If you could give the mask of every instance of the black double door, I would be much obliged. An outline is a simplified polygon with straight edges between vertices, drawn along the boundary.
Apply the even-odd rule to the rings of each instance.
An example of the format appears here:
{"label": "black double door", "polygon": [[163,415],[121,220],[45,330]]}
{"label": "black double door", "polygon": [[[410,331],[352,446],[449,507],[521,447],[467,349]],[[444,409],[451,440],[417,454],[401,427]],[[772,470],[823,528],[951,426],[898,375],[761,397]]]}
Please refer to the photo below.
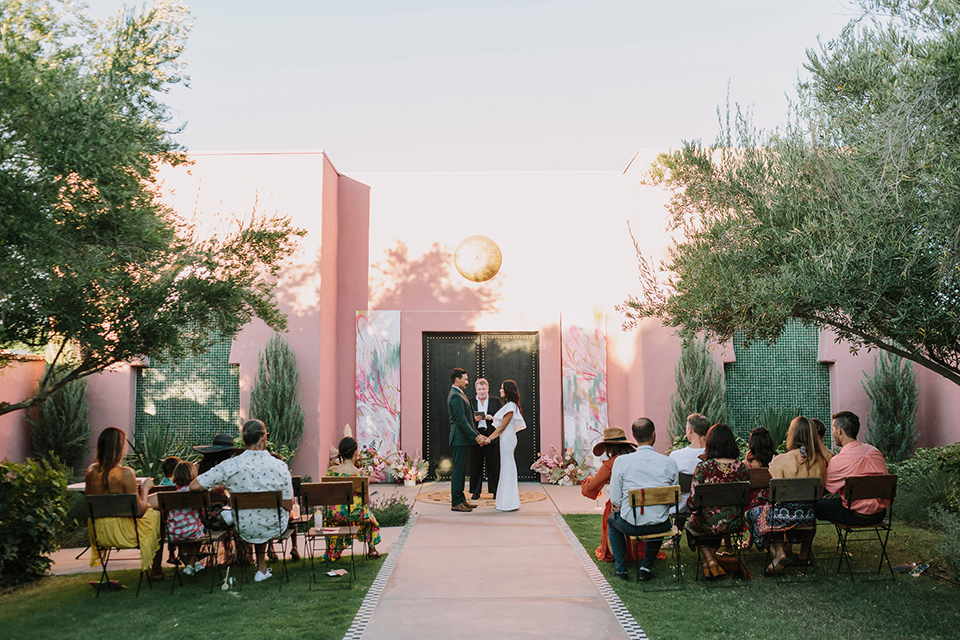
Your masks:
{"label": "black double door", "polygon": [[424,458],[430,462],[429,479],[449,479],[452,465],[452,449],[449,443],[450,423],[447,399],[451,386],[450,371],[456,367],[464,368],[469,374],[469,384],[465,394],[472,400],[475,396],[475,382],[480,377],[488,379],[491,396],[498,396],[501,383],[509,379],[516,381],[521,397],[520,406],[527,428],[519,433],[515,456],[520,480],[539,480],[539,474],[529,469],[535,460],[539,445],[539,414],[538,379],[539,341],[537,332],[478,333],[423,333],[424,368],[423,428]]}

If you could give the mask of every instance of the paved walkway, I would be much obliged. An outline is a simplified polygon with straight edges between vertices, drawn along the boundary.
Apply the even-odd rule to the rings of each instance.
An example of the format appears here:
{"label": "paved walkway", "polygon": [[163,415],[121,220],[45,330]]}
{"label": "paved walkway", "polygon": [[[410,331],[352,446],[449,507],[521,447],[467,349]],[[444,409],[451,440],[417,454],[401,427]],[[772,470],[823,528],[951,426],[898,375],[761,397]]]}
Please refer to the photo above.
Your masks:
{"label": "paved walkway", "polygon": [[[526,504],[516,513],[499,513],[491,506],[479,506],[472,514],[451,512],[449,506],[415,502],[415,519],[398,538],[392,558],[392,567],[386,564],[346,638],[398,640],[453,637],[464,639],[551,637],[628,639],[645,637],[559,515],[563,512],[593,512],[603,504],[582,498],[579,487],[562,487],[522,484],[520,489],[547,493],[548,500]],[[425,492],[445,487],[427,485],[421,489]]]}
{"label": "paved walkway", "polygon": [[[582,497],[580,488],[523,483],[520,490],[546,493],[547,500],[525,504],[515,513],[499,513],[491,506],[480,506],[472,513],[451,512],[449,506],[413,501],[415,494],[449,488],[449,483],[430,483],[411,488],[375,484],[371,489],[378,494],[403,493],[413,503],[413,517],[407,527],[382,529],[383,542],[378,549],[389,554],[345,639],[426,640],[456,636],[459,640],[527,637],[636,639],[645,636],[590,559],[593,549],[584,550],[559,515],[563,513],[601,513],[605,496],[595,502]],[[54,574],[90,571],[87,555],[76,561],[77,550],[63,550],[54,555]],[[138,563],[134,554],[127,562],[133,567]]]}

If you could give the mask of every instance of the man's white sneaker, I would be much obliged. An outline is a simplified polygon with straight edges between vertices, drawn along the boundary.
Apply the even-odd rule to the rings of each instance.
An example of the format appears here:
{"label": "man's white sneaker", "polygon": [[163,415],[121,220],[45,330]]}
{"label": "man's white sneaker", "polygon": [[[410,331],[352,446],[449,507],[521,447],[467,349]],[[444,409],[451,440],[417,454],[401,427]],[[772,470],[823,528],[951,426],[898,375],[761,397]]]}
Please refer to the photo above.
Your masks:
{"label": "man's white sneaker", "polygon": [[261,582],[268,579],[272,577],[272,568],[267,568],[266,572],[262,572],[258,571],[257,572],[254,577],[254,582]]}

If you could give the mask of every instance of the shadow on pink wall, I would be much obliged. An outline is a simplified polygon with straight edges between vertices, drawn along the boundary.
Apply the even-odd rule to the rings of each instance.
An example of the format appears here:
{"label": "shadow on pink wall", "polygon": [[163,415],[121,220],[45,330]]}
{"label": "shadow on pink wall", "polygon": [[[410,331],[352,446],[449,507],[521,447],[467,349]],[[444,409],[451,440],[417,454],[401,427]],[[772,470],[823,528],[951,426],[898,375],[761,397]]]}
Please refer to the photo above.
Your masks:
{"label": "shadow on pink wall", "polygon": [[435,242],[426,253],[411,258],[407,244],[397,239],[396,246],[386,251],[383,259],[371,265],[370,286],[370,309],[403,310],[412,309],[428,311],[437,310],[477,311],[484,313],[497,312],[501,301],[501,285],[498,278],[484,283],[473,283],[466,280],[453,268],[453,253]]}

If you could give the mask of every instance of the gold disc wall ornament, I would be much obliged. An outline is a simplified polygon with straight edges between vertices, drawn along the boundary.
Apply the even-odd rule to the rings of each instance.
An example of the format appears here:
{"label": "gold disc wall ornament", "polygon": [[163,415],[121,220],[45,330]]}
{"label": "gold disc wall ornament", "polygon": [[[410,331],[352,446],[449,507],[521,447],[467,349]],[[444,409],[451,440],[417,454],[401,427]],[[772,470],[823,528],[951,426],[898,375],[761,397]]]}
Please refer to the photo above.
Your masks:
{"label": "gold disc wall ornament", "polygon": [[480,235],[473,235],[463,240],[456,249],[454,259],[457,270],[465,278],[474,282],[484,282],[489,280],[497,274],[502,262],[502,256],[499,246],[490,238]]}

